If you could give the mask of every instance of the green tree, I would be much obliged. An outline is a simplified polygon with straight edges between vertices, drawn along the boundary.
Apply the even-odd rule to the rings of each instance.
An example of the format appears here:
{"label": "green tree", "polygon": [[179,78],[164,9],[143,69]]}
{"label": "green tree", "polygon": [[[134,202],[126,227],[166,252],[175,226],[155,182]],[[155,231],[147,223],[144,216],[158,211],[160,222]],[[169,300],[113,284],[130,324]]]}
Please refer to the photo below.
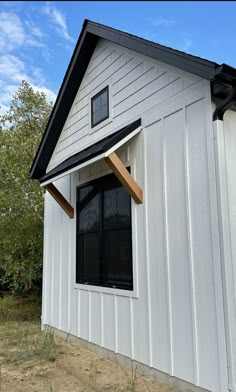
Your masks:
{"label": "green tree", "polygon": [[14,291],[19,290],[28,290],[34,285],[39,283],[41,279],[42,261],[43,219],[43,191],[36,182],[29,179],[29,171],[48,119],[53,104],[47,102],[45,94],[36,91],[24,80],[14,95],[7,113],[0,117],[0,285]]}

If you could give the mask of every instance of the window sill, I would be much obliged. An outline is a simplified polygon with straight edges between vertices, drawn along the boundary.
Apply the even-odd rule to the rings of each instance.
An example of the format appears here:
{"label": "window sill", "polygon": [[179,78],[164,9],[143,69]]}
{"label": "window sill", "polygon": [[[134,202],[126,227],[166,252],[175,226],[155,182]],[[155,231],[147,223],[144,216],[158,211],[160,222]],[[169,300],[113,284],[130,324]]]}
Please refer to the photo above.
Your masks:
{"label": "window sill", "polygon": [[112,295],[130,297],[135,298],[139,298],[138,296],[137,289],[131,290],[119,289],[108,287],[99,286],[83,284],[77,284],[77,282],[74,286],[74,289],[78,289],[86,291],[90,291],[100,293],[108,294]]}

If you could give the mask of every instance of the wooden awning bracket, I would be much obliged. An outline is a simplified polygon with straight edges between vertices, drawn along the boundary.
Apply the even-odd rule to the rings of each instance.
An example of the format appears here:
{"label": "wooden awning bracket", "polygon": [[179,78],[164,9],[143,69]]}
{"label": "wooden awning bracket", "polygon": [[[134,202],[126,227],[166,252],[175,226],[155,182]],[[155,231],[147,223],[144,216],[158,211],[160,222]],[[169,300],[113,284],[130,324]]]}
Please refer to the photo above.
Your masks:
{"label": "wooden awning bracket", "polygon": [[71,219],[75,218],[74,217],[74,209],[70,204],[64,197],[60,192],[53,184],[54,183],[51,183],[44,186],[44,187],[51,195],[55,200],[62,208]]}
{"label": "wooden awning bracket", "polygon": [[143,203],[143,192],[139,185],[137,183],[114,151],[112,153],[104,158],[104,159],[109,166],[113,171],[116,176],[120,181],[124,187],[135,201],[138,205]]}

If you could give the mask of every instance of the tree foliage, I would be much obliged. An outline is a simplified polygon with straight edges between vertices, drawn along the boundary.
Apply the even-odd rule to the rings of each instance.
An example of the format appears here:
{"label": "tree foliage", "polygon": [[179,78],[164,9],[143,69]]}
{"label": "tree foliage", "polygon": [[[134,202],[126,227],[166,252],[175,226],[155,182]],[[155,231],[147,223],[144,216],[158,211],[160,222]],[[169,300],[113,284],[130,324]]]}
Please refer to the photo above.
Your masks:
{"label": "tree foliage", "polygon": [[29,179],[29,171],[48,119],[53,104],[47,102],[45,94],[36,91],[24,80],[13,97],[8,112],[0,117],[0,285],[8,288],[14,291],[19,290],[28,290],[34,285],[39,283],[41,279],[42,259],[43,221],[43,191],[36,182]]}

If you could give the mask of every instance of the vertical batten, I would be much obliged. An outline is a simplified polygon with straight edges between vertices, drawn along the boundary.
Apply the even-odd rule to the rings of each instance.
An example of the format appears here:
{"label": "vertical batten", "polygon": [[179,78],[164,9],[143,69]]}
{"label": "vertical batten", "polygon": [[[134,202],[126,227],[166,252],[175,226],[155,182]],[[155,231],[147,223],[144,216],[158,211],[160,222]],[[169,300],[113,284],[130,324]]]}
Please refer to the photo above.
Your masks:
{"label": "vertical batten", "polygon": [[58,226],[60,231],[59,234],[59,250],[60,248],[59,257],[59,269],[58,267],[59,273],[59,318],[58,327],[61,331],[62,327],[62,312],[63,314],[62,305],[62,281],[61,283],[62,277],[62,258],[63,252],[62,254],[63,240],[63,217],[61,212],[60,217],[61,218],[60,221],[61,221],[59,226]]}
{"label": "vertical batten", "polygon": [[[75,285],[76,279],[75,275],[76,261],[76,217],[72,219],[67,218],[69,228],[70,236],[70,246],[69,250],[70,254],[70,282],[69,286],[70,290],[70,330],[71,334],[76,335],[78,327],[77,328],[78,320],[78,312],[77,314],[78,306],[78,302],[77,304],[78,298],[77,292],[75,289]],[[71,202],[72,206],[76,209],[76,172],[72,176],[72,185]]]}
{"label": "vertical batten", "polygon": [[101,291],[100,295],[101,311],[101,333],[100,331],[101,337],[101,347],[104,347],[104,301],[103,294]]}
{"label": "vertical batten", "polygon": [[47,271],[46,278],[44,277],[46,288],[45,288],[47,293],[46,297],[47,307],[47,315],[46,322],[48,325],[52,325],[52,307],[51,303],[52,299],[52,286],[53,254],[53,224],[54,226],[53,217],[53,200],[50,198],[48,193],[46,192],[47,195],[45,207],[48,211],[47,231],[48,233],[48,241],[46,241],[46,245],[48,245],[48,247],[46,253],[47,254],[46,258],[46,267]]}
{"label": "vertical batten", "polygon": [[131,358],[134,359],[135,359],[134,350],[134,327],[133,310],[133,301],[134,299],[130,297],[130,310],[131,326]]}
{"label": "vertical batten", "polygon": [[47,292],[48,273],[49,265],[49,259],[47,254],[50,248],[49,247],[47,242],[49,237],[49,231],[50,223],[48,220],[49,216],[48,201],[47,196],[48,196],[47,192],[44,192],[44,224],[43,255],[43,271],[42,292],[42,303],[41,322],[41,326],[43,329],[43,325],[48,323],[48,319],[47,314],[48,313]]}
{"label": "vertical batten", "polygon": [[[51,265],[51,279],[50,292],[51,296],[50,311],[50,319],[51,325],[55,326],[54,325],[53,312],[54,292],[54,252],[54,234],[52,230],[51,243],[52,252]],[[54,201],[51,201],[52,217],[52,225],[56,224],[55,223],[54,216],[55,218],[55,205]]]}
{"label": "vertical batten", "polygon": [[91,296],[92,294],[90,290],[88,293],[88,340],[91,341],[91,334],[92,336],[91,329],[92,329],[91,322],[92,317],[91,312]]}
{"label": "vertical batten", "polygon": [[115,314],[114,313],[115,319],[115,352],[118,353],[118,332],[117,317],[117,296],[115,295],[113,296],[114,300]]}
{"label": "vertical batten", "polygon": [[146,155],[147,149],[147,134],[146,136],[147,129],[143,129],[143,149],[144,171],[144,189],[146,192],[145,197],[146,203],[144,203],[145,217],[144,221],[146,230],[144,232],[145,251],[147,270],[147,293],[148,315],[148,340],[149,362],[149,366],[152,367],[153,365],[153,355],[152,350],[153,352],[152,333],[152,319],[151,296],[151,289],[150,264],[150,260],[148,242],[149,235],[148,214],[148,199],[147,194],[148,190],[147,177],[147,153]]}
{"label": "vertical batten", "polygon": [[[61,241],[60,248],[60,295],[59,299],[60,307],[60,329],[66,332],[68,331],[68,326],[69,322],[68,317],[68,278],[69,272],[68,268],[69,250],[69,238],[70,234],[69,229],[69,220],[66,214],[61,210],[61,222],[60,229],[61,233],[60,240]],[[70,180],[69,176],[65,176],[67,177],[63,179],[63,194],[65,195],[66,199],[70,193],[69,184],[70,184]]]}
{"label": "vertical batten", "polygon": [[192,243],[192,235],[193,237],[192,228],[191,216],[190,193],[190,189],[189,176],[190,178],[189,163],[190,157],[188,151],[188,137],[189,139],[188,130],[188,126],[186,112],[186,108],[184,108],[184,123],[185,127],[184,146],[185,171],[186,200],[187,206],[187,221],[188,243],[189,260],[190,268],[190,275],[191,293],[192,315],[193,337],[193,345],[194,353],[193,357],[194,367],[194,379],[195,385],[199,386],[199,369],[198,346],[197,319],[196,304],[195,300],[196,298],[195,280],[194,271],[194,263]]}
{"label": "vertical batten", "polygon": [[133,315],[132,298],[130,297],[128,298],[129,304],[129,309],[130,323],[129,321],[130,327],[130,348],[131,356],[130,356],[132,360],[134,357],[134,346],[133,342],[134,344],[133,335]]}
{"label": "vertical batten", "polygon": [[79,338],[80,334],[80,329],[81,331],[80,324],[81,315],[80,308],[80,290],[77,290],[77,297],[78,297],[77,301],[78,301],[77,303],[78,307],[77,312],[78,316],[77,323],[77,335]]}
{"label": "vertical batten", "polygon": [[[70,221],[69,226],[69,234],[68,247],[69,251],[68,270],[68,280],[67,278],[68,284],[68,328],[67,332],[70,333],[71,331],[71,292],[73,285],[71,288],[71,282],[70,275],[71,277],[72,259],[71,251],[72,245],[72,238],[73,234],[72,229],[72,224]],[[73,178],[74,177],[71,177],[71,181],[70,188],[74,189]]]}
{"label": "vertical batten", "polygon": [[163,191],[164,211],[165,211],[164,216],[164,225],[165,247],[166,271],[167,284],[168,296],[167,294],[168,304],[168,319],[169,341],[169,374],[173,376],[174,372],[173,357],[173,342],[172,321],[172,317],[171,294],[170,270],[169,247],[168,224],[168,215],[167,192],[167,184],[166,161],[166,151],[165,147],[164,128],[164,122],[162,118],[162,152],[163,150],[162,159],[162,167],[163,175],[162,173],[163,182],[162,187]]}

